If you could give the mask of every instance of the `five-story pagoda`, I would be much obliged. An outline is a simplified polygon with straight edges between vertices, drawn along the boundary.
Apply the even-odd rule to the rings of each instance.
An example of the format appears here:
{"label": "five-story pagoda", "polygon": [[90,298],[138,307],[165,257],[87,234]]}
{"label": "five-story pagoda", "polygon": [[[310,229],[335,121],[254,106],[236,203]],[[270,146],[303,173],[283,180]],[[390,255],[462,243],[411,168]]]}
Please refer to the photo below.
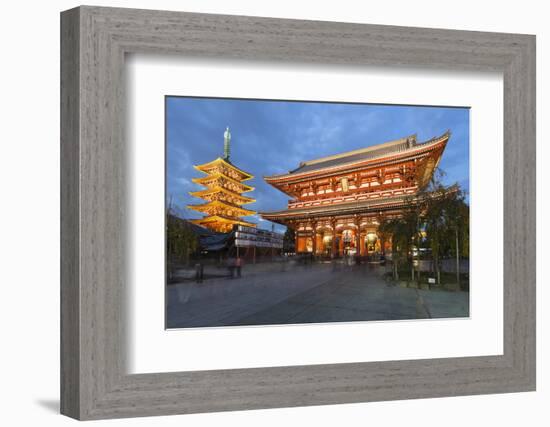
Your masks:
{"label": "five-story pagoda", "polygon": [[203,218],[192,220],[193,223],[206,227],[214,231],[223,233],[231,231],[234,225],[242,225],[256,228],[256,224],[242,220],[241,217],[255,214],[257,212],[242,208],[243,205],[255,202],[255,199],[242,195],[255,189],[243,182],[253,178],[252,175],[236,167],[230,160],[230,145],[231,135],[228,127],[224,133],[224,156],[207,163],[193,166],[198,170],[206,174],[204,177],[191,179],[193,182],[204,186],[204,190],[189,192],[192,196],[203,199],[206,203],[195,205],[188,205],[187,208],[206,214]]}

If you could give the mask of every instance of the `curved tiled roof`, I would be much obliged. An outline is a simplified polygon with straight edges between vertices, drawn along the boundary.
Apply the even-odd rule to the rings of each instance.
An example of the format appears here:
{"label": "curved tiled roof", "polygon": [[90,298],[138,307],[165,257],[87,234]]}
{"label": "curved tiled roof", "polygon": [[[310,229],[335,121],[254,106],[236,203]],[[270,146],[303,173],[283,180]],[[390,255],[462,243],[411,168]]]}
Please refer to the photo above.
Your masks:
{"label": "curved tiled roof", "polygon": [[364,160],[379,157],[386,154],[392,153],[401,152],[411,147],[416,145],[416,139],[413,135],[412,137],[402,139],[391,143],[391,145],[386,144],[382,144],[366,148],[367,149],[357,150],[340,154],[341,155],[330,156],[314,160],[301,163],[299,167],[289,172],[292,173],[306,172],[314,170],[322,169],[336,165],[355,162],[359,160]]}
{"label": "curved tiled roof", "polygon": [[450,132],[448,131],[440,136],[421,143],[416,141],[416,135],[412,135],[401,139],[360,149],[331,156],[321,158],[300,163],[299,167],[286,173],[264,177],[266,181],[276,180],[280,178],[288,178],[299,175],[312,172],[319,171],[319,172],[337,167],[342,167],[346,165],[353,165],[367,160],[387,157],[393,154],[406,154],[439,142],[449,136]]}

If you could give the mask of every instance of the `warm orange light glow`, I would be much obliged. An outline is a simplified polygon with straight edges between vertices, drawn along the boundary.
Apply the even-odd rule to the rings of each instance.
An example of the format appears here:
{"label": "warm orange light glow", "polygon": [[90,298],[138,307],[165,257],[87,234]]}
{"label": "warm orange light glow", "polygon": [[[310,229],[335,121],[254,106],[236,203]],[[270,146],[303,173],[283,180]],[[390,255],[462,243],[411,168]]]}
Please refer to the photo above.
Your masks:
{"label": "warm orange light glow", "polygon": [[237,205],[241,205],[255,202],[256,200],[252,198],[236,193],[216,184],[214,184],[205,190],[193,192],[188,193],[195,197],[210,201],[218,201],[216,200],[225,201]]}
{"label": "warm orange light glow", "polygon": [[310,245],[320,227],[331,223],[334,237],[329,249],[325,238],[319,238],[319,243],[313,246],[313,251],[318,252],[327,249],[335,256],[353,253],[366,256],[370,250],[364,244],[368,243],[372,251],[382,247],[381,240],[376,233],[383,218],[399,217],[407,207],[419,201],[419,191],[429,183],[450,137],[450,131],[423,142],[416,141],[416,134],[384,143],[299,163],[298,167],[286,173],[263,177],[266,182],[291,197],[285,210],[261,213],[262,218],[288,226],[297,231],[295,246],[298,253],[311,251]]}
{"label": "warm orange light glow", "polygon": [[255,189],[241,182],[251,179],[252,175],[239,169],[226,159],[218,158],[213,161],[205,164],[194,166],[198,170],[208,175],[201,178],[194,178],[193,182],[203,185],[206,189],[188,193],[193,196],[207,201],[207,203],[196,205],[188,205],[187,208],[206,214],[204,218],[192,220],[192,222],[218,232],[230,232],[235,224],[256,228],[256,224],[241,219],[241,217],[255,214],[255,211],[244,209],[242,205],[252,203],[256,200],[241,194]]}
{"label": "warm orange light glow", "polygon": [[218,157],[218,158],[208,163],[200,165],[195,165],[194,168],[200,171],[210,175],[211,174],[220,173],[224,175],[228,176],[239,181],[245,181],[253,178],[253,175],[241,170],[235,166],[227,160]]}

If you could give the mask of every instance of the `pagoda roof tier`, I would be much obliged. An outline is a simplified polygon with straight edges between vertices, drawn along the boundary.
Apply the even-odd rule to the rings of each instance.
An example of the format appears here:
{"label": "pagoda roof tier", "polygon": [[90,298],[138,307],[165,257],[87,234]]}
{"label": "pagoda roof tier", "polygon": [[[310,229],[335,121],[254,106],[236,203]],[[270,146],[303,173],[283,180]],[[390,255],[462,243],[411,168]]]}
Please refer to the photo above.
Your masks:
{"label": "pagoda roof tier", "polygon": [[227,176],[220,173],[215,173],[210,175],[198,178],[192,178],[192,182],[208,187],[214,183],[223,188],[226,182],[230,183],[237,187],[238,191],[242,193],[247,192],[254,190],[254,187],[248,185],[241,182],[235,180]]}
{"label": "pagoda roof tier", "polygon": [[201,225],[201,226],[216,230],[225,232],[230,231],[233,225],[241,225],[249,227],[256,227],[256,224],[241,220],[222,216],[220,215],[211,216],[199,219],[189,220],[194,224]]}
{"label": "pagoda roof tier", "polygon": [[256,212],[251,210],[245,209],[228,203],[223,201],[218,200],[214,200],[204,204],[196,205],[187,205],[187,208],[191,209],[211,215],[216,215],[221,211],[226,213],[227,217],[234,217],[247,216],[255,214]]}
{"label": "pagoda roof tier", "polygon": [[421,143],[417,142],[415,134],[401,139],[356,150],[304,162],[297,168],[284,174],[275,175],[264,177],[265,181],[284,191],[283,186],[288,184],[306,181],[379,167],[425,157],[433,156],[434,160],[431,164],[431,168],[423,172],[430,176],[438,162],[450,136],[450,132],[448,131],[440,136]]}
{"label": "pagoda roof tier", "polygon": [[195,197],[210,201],[219,200],[226,201],[235,205],[242,205],[255,202],[256,200],[252,198],[231,191],[219,186],[213,186],[203,190],[199,191],[189,192],[189,194]]}
{"label": "pagoda roof tier", "polygon": [[[219,157],[214,160],[210,162],[203,164],[199,165],[195,165],[194,168],[198,170],[207,174],[218,173],[220,169],[226,168],[232,171],[239,177],[238,181],[245,181],[254,177],[250,174],[238,168],[229,161],[229,160]],[[224,175],[228,175],[225,172]]]}

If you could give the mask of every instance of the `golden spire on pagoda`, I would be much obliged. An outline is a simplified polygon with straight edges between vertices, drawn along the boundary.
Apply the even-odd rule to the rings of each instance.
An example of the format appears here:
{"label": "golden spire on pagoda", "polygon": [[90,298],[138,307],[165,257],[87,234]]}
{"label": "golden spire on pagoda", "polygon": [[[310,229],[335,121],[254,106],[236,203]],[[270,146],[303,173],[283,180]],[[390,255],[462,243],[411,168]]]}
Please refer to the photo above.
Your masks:
{"label": "golden spire on pagoda", "polygon": [[243,208],[242,205],[252,203],[256,200],[241,194],[251,191],[255,188],[242,182],[253,178],[252,175],[238,168],[229,161],[231,136],[228,126],[224,133],[224,156],[207,163],[193,166],[207,175],[200,178],[194,178],[192,181],[207,188],[203,190],[191,192],[188,194],[206,201],[206,203],[195,205],[188,205],[189,208],[207,215],[200,219],[192,220],[193,223],[203,226],[218,232],[230,232],[234,225],[242,225],[256,228],[256,224],[242,220],[241,217],[255,214],[256,212]]}

